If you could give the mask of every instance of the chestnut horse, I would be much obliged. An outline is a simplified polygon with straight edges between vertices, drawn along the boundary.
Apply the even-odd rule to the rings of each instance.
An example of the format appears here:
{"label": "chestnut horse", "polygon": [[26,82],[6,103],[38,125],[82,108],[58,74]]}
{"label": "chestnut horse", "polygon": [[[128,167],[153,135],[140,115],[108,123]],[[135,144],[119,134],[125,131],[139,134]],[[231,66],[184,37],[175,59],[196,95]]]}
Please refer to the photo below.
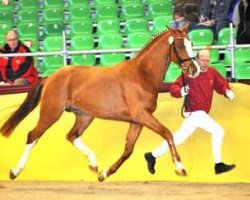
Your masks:
{"label": "chestnut horse", "polygon": [[38,122],[34,129],[27,135],[27,142],[24,151],[16,167],[10,170],[10,178],[13,179],[17,177],[24,168],[32,148],[47,129],[57,121],[64,111],[73,112],[76,117],[74,126],[67,135],[67,139],[86,156],[88,157],[90,170],[91,169],[98,173],[98,167],[95,154],[80,138],[86,128],[88,127],[95,117],[129,122],[130,126],[127,135],[125,149],[121,156],[108,170],[104,170],[98,174],[98,180],[102,181],[109,176],[117,171],[124,161],[129,158],[132,152],[136,141],[144,125],[161,136],[168,142],[173,161],[176,165],[176,173],[180,175],[187,175],[176,149],[171,132],[158,121],[152,114],[155,110],[157,105],[158,89],[159,85],[163,80],[169,65],[171,61],[178,63],[183,70],[193,76],[199,74],[199,67],[196,62],[192,57],[192,47],[191,42],[187,39],[186,28],[182,29],[170,29],[158,35],[139,52],[136,57],[118,64],[113,67],[108,68],[92,67],[66,66],[56,72],[49,77],[41,80],[28,94],[25,100],[3,125],[0,130],[2,135],[9,136],[23,119],[37,106],[40,100],[40,117]]}

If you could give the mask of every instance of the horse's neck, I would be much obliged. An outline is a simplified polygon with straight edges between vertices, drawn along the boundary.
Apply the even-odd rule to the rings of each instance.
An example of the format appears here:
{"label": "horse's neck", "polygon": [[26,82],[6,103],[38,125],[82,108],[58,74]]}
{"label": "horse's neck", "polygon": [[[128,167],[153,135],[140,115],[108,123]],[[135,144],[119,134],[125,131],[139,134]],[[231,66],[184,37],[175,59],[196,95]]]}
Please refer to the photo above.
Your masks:
{"label": "horse's neck", "polygon": [[144,71],[144,76],[147,75],[150,77],[151,82],[153,82],[156,87],[163,81],[165,75],[167,70],[170,63],[170,46],[162,45],[165,43],[158,41],[158,43],[150,46],[147,51],[143,51],[139,53],[137,59],[138,59],[140,64],[139,68]]}

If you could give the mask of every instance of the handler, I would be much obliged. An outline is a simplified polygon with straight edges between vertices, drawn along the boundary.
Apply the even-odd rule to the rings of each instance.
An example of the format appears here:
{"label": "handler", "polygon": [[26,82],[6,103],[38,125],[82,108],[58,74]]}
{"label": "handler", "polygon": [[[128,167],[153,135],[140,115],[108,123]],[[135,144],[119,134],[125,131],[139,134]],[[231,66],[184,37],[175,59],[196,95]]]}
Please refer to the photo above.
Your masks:
{"label": "handler", "polygon": [[[218,174],[232,170],[236,166],[233,164],[229,165],[222,162],[221,155],[222,144],[224,132],[223,128],[214,120],[208,115],[211,108],[212,101],[213,95],[213,89],[218,93],[223,95],[231,100],[233,100],[235,96],[228,83],[226,79],[221,76],[217,70],[209,66],[210,58],[210,54],[209,50],[201,50],[198,52],[197,59],[202,71],[198,77],[194,78],[190,78],[184,74],[185,79],[188,83],[185,87],[183,84],[183,76],[178,77],[176,81],[172,84],[170,88],[170,92],[172,96],[177,98],[184,97],[188,98],[188,105],[185,106],[185,116],[187,116],[178,130],[173,134],[175,145],[179,145],[183,143],[197,128],[201,128],[210,133],[212,137],[212,149],[213,157],[215,164],[214,171],[215,169],[215,174]],[[145,154],[145,158],[147,162],[149,172],[154,175],[155,171],[155,167],[156,159],[166,153],[168,149],[168,143],[164,140],[160,146],[159,146],[151,152]]]}

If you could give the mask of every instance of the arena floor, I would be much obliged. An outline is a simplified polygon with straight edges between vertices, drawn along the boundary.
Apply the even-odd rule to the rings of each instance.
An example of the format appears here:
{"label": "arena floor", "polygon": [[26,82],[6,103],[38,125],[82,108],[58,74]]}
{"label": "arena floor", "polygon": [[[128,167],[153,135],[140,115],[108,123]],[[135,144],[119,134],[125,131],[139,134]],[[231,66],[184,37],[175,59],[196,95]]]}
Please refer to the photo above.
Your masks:
{"label": "arena floor", "polygon": [[1,182],[0,195],[1,200],[52,200],[58,199],[63,200],[82,200],[80,199],[89,200],[136,200],[140,199],[145,200],[167,200],[181,200],[179,199],[191,200],[246,200],[250,199],[250,184],[226,184],[190,183],[164,182],[106,182],[102,183],[94,182],[45,182],[15,181],[4,181],[6,182]]}

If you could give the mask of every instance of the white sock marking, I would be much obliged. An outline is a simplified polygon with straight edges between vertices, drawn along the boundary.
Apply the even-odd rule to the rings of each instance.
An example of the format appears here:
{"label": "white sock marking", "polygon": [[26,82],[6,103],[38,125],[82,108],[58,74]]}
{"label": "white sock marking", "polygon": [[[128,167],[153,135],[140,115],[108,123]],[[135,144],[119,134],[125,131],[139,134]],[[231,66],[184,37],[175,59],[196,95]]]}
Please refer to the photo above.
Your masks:
{"label": "white sock marking", "polygon": [[35,144],[36,144],[37,140],[34,141],[30,144],[26,144],[25,148],[21,157],[16,167],[11,169],[13,170],[12,171],[15,176],[17,176],[24,168],[28,159],[30,152]]}
{"label": "white sock marking", "polygon": [[96,167],[97,165],[96,157],[94,152],[88,147],[86,146],[88,145],[84,144],[80,138],[76,138],[73,142],[74,146],[81,151],[84,155],[88,157],[89,165]]}

